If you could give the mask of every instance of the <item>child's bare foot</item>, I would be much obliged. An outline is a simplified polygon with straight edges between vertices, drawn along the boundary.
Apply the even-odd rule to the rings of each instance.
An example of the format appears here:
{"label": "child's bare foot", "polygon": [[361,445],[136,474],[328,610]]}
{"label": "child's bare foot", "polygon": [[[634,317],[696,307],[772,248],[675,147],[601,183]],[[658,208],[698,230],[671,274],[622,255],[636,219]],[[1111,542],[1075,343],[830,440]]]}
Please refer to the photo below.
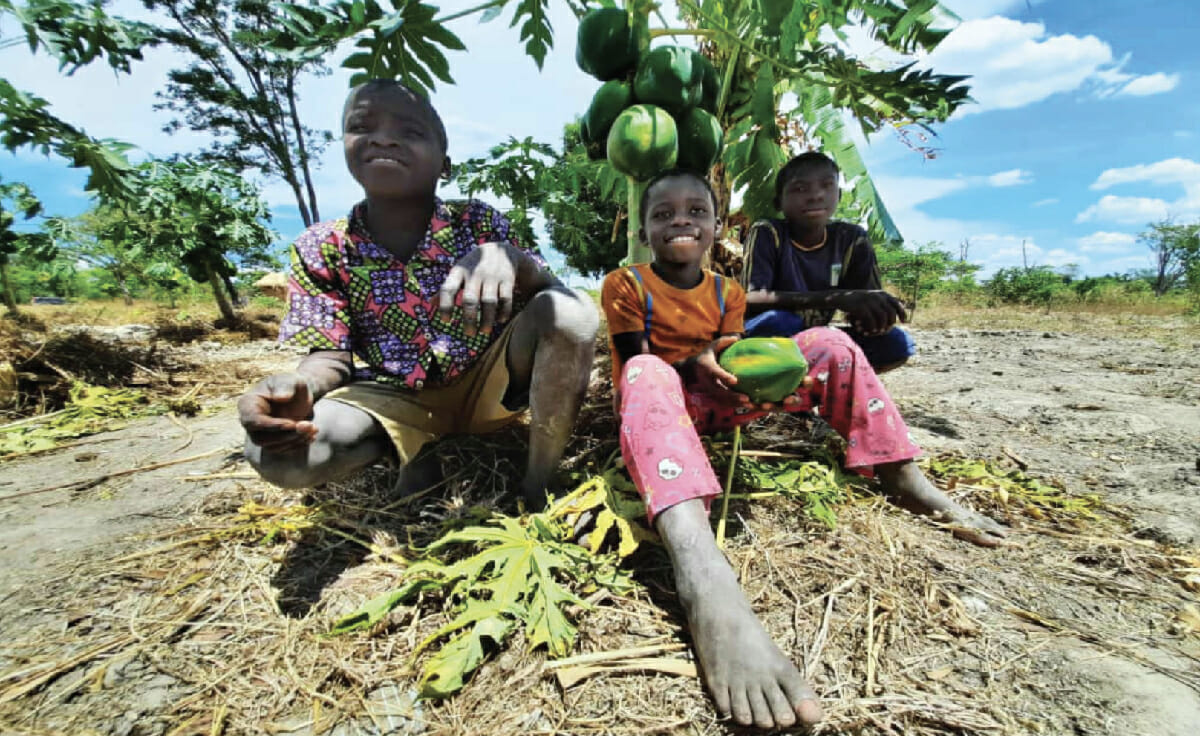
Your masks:
{"label": "child's bare foot", "polygon": [[998,546],[1007,534],[1007,529],[989,517],[969,510],[958,504],[931,483],[912,461],[877,465],[875,469],[885,491],[899,505],[915,513],[926,515],[947,525],[957,537],[981,546],[990,547]]}
{"label": "child's bare foot", "polygon": [[697,499],[670,508],[658,515],[657,526],[674,564],[676,586],[687,615],[689,627],[706,684],[721,715],[745,726],[753,725],[765,729],[816,724],[823,716],[815,695],[793,663],[775,645],[751,609],[730,566],[716,545],[702,501]]}

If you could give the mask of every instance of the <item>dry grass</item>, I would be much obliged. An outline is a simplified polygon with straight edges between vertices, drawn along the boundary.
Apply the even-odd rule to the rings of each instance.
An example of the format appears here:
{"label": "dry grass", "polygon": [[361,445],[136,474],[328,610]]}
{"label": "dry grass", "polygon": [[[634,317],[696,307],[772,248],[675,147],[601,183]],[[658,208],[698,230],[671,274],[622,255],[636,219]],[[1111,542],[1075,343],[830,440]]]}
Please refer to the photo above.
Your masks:
{"label": "dry grass", "polygon": [[[352,482],[301,496],[251,480],[209,498],[175,529],[132,545],[128,554],[92,561],[5,602],[10,615],[0,625],[0,732],[52,734],[110,733],[132,711],[141,734],[429,733],[434,734],[723,734],[730,729],[715,718],[699,679],[636,671],[596,676],[563,690],[540,652],[528,652],[519,636],[483,666],[461,695],[443,702],[412,702],[417,666],[410,655],[417,643],[447,619],[438,599],[399,609],[371,633],[323,638],[335,619],[398,583],[404,559],[437,537],[444,525],[471,518],[480,505],[514,513],[510,485],[522,456],[521,428],[497,435],[448,441],[433,448],[448,477],[421,497],[395,497],[396,474],[377,468]],[[997,551],[975,549],[871,496],[840,508],[835,532],[804,520],[796,506],[780,498],[734,503],[727,553],[768,630],[810,677],[829,716],[819,733],[908,734],[1068,732],[1090,726],[1086,695],[1069,688],[1061,644],[1072,641],[1098,655],[1130,659],[1199,690],[1200,644],[1174,619],[1200,591],[1196,558],[1129,535],[1120,509],[1083,524],[1065,517],[1034,519],[977,488],[962,486],[963,499],[1015,526],[1015,543]],[[592,595],[590,610],[578,611],[581,654],[688,643],[663,550],[653,547],[629,561],[639,587],[628,596]],[[594,392],[579,426],[589,429],[569,448],[568,471],[594,473],[615,448],[605,392]],[[777,447],[784,428],[773,425],[749,434],[749,448]],[[688,658],[686,650],[667,646],[661,657]]]}
{"label": "dry grass", "polygon": [[1200,318],[1180,313],[1179,309],[1151,304],[1141,305],[1076,304],[1044,310],[1014,305],[974,306],[948,302],[930,302],[919,306],[912,320],[913,326],[923,329],[942,329],[951,328],[1038,331],[1063,332],[1095,336],[1109,336],[1119,331],[1123,334],[1164,341],[1170,344],[1191,343],[1200,340]]}

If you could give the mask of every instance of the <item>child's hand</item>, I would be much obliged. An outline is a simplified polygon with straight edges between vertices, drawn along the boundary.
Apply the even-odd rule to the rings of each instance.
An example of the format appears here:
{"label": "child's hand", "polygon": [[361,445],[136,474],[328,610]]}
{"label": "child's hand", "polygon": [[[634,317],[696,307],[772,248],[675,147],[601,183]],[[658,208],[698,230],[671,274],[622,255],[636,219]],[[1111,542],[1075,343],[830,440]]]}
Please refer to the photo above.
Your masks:
{"label": "child's hand", "polygon": [[297,449],[311,443],[317,434],[317,427],[311,422],[314,404],[308,381],[299,373],[284,373],[270,376],[256,384],[238,399],[239,420],[252,442],[262,448],[277,452]]}
{"label": "child's hand", "polygon": [[847,314],[853,326],[865,335],[871,336],[883,334],[898,322],[908,321],[906,311],[902,303],[894,296],[883,290],[855,290],[845,295],[837,306]]}
{"label": "child's hand", "polygon": [[518,283],[528,284],[539,269],[538,264],[524,252],[505,242],[493,242],[480,245],[462,258],[454,265],[440,289],[439,300],[439,317],[444,322],[450,322],[457,292],[462,291],[461,305],[464,331],[470,336],[480,330],[488,331],[498,322],[505,322],[511,317],[514,289]]}
{"label": "child's hand", "polygon": [[737,336],[730,335],[720,337],[714,341],[702,352],[689,361],[696,388],[714,398],[723,404],[731,406],[752,406],[748,396],[731,388],[738,382],[736,376],[722,368],[718,361],[719,354],[739,339]]}

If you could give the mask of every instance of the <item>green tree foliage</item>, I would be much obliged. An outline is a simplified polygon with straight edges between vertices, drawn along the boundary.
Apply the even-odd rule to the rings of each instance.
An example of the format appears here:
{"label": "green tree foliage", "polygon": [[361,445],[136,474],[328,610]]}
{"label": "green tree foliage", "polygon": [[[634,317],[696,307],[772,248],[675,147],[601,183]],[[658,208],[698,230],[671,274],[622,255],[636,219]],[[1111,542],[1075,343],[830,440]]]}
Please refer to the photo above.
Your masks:
{"label": "green tree foliage", "polygon": [[[414,1],[403,2],[392,0],[385,5],[375,0],[337,0],[318,3],[278,3],[280,31],[274,42],[275,47],[297,61],[327,57],[343,41],[354,39],[355,52],[342,61],[341,66],[355,71],[349,83],[354,85],[371,78],[384,77],[398,79],[419,92],[427,93],[435,89],[437,81],[454,84],[444,51],[466,51],[464,44],[445,24],[478,13],[482,23],[500,17],[506,6],[514,6],[510,27],[520,25],[519,36],[526,52],[540,67],[553,43],[553,31],[546,12],[549,0],[494,0],[457,13],[439,16],[437,7]],[[565,0],[573,9],[581,10],[582,2]]]}
{"label": "green tree foliage", "polygon": [[222,316],[229,321],[237,319],[232,303],[237,300],[233,279],[239,263],[247,267],[269,267],[277,265],[269,247],[276,235],[268,226],[269,212],[255,187],[233,172],[187,159],[172,161],[152,161],[138,167],[133,198],[114,205],[123,216],[109,218],[96,236],[111,248],[124,249],[129,260],[145,264],[145,276],[164,282],[175,280],[175,272],[182,269],[192,280],[209,285]]}
{"label": "green tree foliage", "polygon": [[533,245],[536,241],[530,210],[542,208],[545,197],[544,187],[547,172],[555,162],[556,153],[551,145],[533,141],[531,137],[520,140],[510,137],[507,141],[491,148],[486,158],[473,158],[455,168],[454,176],[460,190],[470,197],[486,191],[508,199],[513,207],[505,213],[517,235],[523,242]]}
{"label": "green tree foliage", "polygon": [[909,306],[910,316],[915,315],[920,299],[938,288],[947,279],[956,263],[952,254],[942,249],[942,244],[935,242],[929,242],[912,249],[899,246],[887,246],[877,249],[878,261],[883,278],[899,289],[901,297]]}
{"label": "green tree foliage", "polygon": [[[25,42],[33,53],[42,50],[56,57],[68,75],[97,59],[103,59],[117,72],[129,72],[131,60],[142,60],[141,50],[156,43],[154,27],[108,15],[101,2],[81,3],[58,0],[31,0],[23,4],[0,0],[0,18],[12,18],[21,27],[20,35],[0,40],[0,48]],[[53,115],[46,100],[16,88],[6,79],[0,78],[0,144],[12,152],[25,146],[67,158],[73,167],[89,169],[90,175],[85,188],[110,197],[128,196],[131,167],[124,154],[132,147],[111,139],[100,140],[90,137],[81,129]]]}
{"label": "green tree foliage", "polygon": [[127,305],[131,303],[136,292],[150,281],[146,270],[153,266],[142,249],[128,247],[128,243],[106,237],[106,233],[119,229],[126,214],[119,206],[103,203],[77,217],[60,221],[55,236],[60,251],[74,262],[108,275],[95,287],[107,295],[119,294]]}
{"label": "green tree foliage", "polygon": [[523,242],[536,243],[533,212],[538,210],[545,218],[552,247],[565,255],[567,266],[587,275],[599,275],[609,270],[625,251],[625,240],[614,235],[623,210],[617,203],[625,197],[626,180],[605,161],[590,161],[579,135],[579,123],[570,123],[564,128],[563,153],[558,153],[550,144],[512,138],[490,149],[487,157],[471,159],[455,168],[455,179],[461,191],[472,197],[484,192],[508,199],[513,206],[505,213]]}
{"label": "green tree foliage", "polygon": [[1156,296],[1160,296],[1175,288],[1194,282],[1197,277],[1196,272],[1200,267],[1200,222],[1184,224],[1179,224],[1168,218],[1151,224],[1139,236],[1139,240],[1149,248],[1154,258],[1154,272],[1153,289]]}
{"label": "green tree foliage", "polygon": [[170,70],[167,88],[157,96],[163,101],[156,107],[178,115],[165,129],[168,133],[184,128],[212,135],[216,140],[201,157],[237,171],[257,170],[266,177],[282,179],[290,188],[305,226],[320,220],[316,191],[312,179],[313,162],[332,139],[331,132],[302,125],[297,108],[299,98],[298,81],[303,74],[320,74],[328,71],[318,58],[296,58],[272,48],[267,41],[278,33],[279,15],[268,0],[239,0],[230,4],[205,0],[142,0],[146,7],[167,15],[174,26],[160,30],[161,39],[188,56],[190,63],[185,68]]}
{"label": "green tree foliage", "polygon": [[1050,266],[1038,266],[1029,268],[1015,267],[999,269],[986,283],[986,290],[990,298],[995,301],[1041,306],[1046,307],[1068,291],[1069,278],[1057,273]]}
{"label": "green tree foliage", "polygon": [[9,313],[14,314],[18,312],[14,291],[9,279],[9,264],[14,257],[19,255],[35,261],[51,261],[55,255],[54,242],[47,233],[42,231],[26,232],[16,230],[17,219],[29,220],[41,214],[43,205],[26,184],[18,182],[0,183],[0,296]]}
{"label": "green tree foliage", "polygon": [[568,266],[585,275],[600,276],[612,269],[626,253],[627,245],[619,222],[627,215],[619,203],[626,200],[627,179],[612,168],[607,160],[590,161],[580,137],[578,123],[570,123],[564,128],[563,149],[554,166],[548,170],[544,188],[545,194],[542,210],[546,217],[551,243],[555,249],[564,254]]}
{"label": "green tree foliage", "polygon": [[882,46],[901,55],[932,52],[949,31],[933,28],[939,17],[952,17],[933,0],[821,0],[777,5],[789,8],[781,22],[771,10],[778,4],[747,0],[678,0],[681,17],[704,40],[701,48],[722,75],[717,111],[727,143],[715,176],[724,197],[736,190],[743,191],[741,211],[751,221],[773,214],[773,177],[792,152],[817,144],[839,162],[854,211],[854,218],[866,225],[876,243],[897,242],[901,239],[844,125],[846,113],[856,120],[865,136],[887,127],[900,129],[914,126],[922,137],[931,134],[930,124],[943,121],[969,98],[964,76],[938,74],[916,68],[913,60],[882,70],[849,55],[842,44],[848,27],[863,27]]}

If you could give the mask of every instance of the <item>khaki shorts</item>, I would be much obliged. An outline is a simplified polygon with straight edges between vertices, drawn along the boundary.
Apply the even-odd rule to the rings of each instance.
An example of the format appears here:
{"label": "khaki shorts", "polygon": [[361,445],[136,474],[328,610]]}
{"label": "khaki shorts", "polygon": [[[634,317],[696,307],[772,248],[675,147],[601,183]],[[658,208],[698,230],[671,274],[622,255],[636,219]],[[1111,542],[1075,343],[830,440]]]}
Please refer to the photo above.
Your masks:
{"label": "khaki shorts", "polygon": [[509,385],[509,374],[506,362],[507,348],[516,320],[512,320],[490,347],[479,357],[475,364],[450,385],[414,391],[372,381],[359,381],[336,389],[323,397],[350,405],[365,411],[378,421],[392,441],[397,457],[402,464],[407,464],[426,443],[450,434],[481,434],[497,430],[507,425],[524,412],[524,408],[509,409],[502,403]]}

